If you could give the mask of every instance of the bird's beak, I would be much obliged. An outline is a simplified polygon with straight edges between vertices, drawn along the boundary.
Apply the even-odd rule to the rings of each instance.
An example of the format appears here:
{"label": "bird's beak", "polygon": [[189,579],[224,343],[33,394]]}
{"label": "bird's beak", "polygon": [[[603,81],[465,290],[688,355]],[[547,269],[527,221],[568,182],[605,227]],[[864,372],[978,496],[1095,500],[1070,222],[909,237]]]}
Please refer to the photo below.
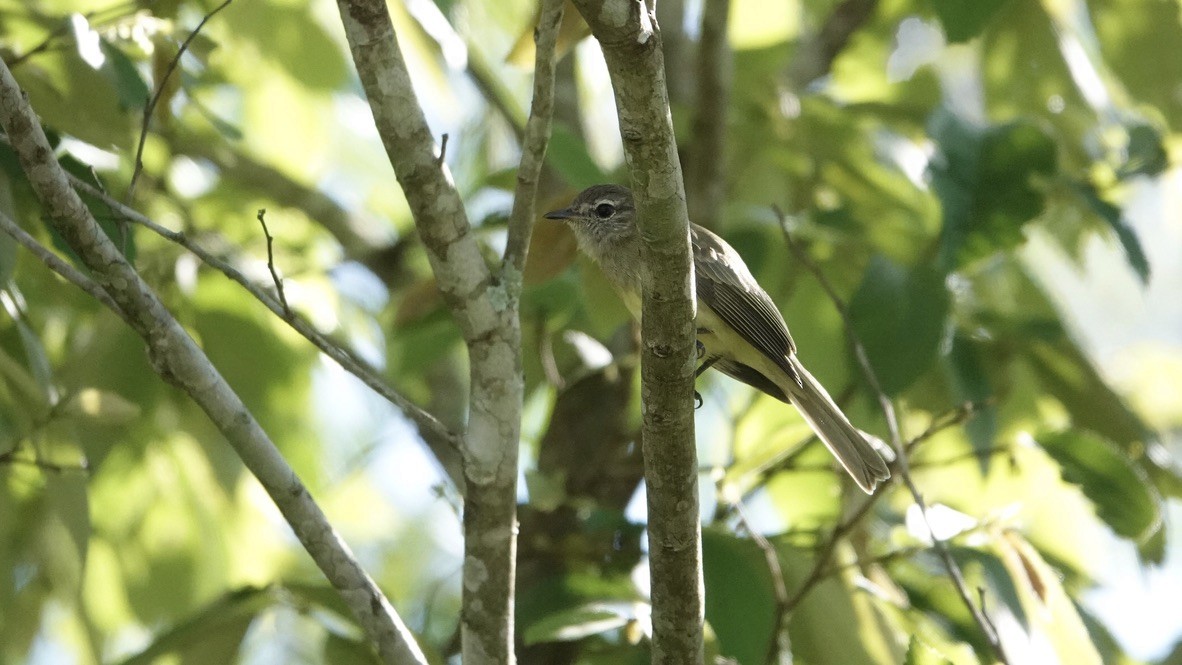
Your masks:
{"label": "bird's beak", "polygon": [[573,217],[576,213],[570,208],[566,208],[558,210],[545,213],[544,217],[548,219],[557,220],[564,220]]}

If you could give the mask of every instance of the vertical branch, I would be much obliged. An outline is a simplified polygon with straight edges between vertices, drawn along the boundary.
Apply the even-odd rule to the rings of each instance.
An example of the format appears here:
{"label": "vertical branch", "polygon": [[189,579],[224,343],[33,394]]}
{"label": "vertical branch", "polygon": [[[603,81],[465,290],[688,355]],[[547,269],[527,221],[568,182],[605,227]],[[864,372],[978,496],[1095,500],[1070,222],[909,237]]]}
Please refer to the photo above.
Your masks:
{"label": "vertical branch", "polygon": [[702,662],[703,601],[698,477],[692,405],[695,353],[693,273],[682,178],[668,104],[660,32],[646,4],[633,0],[576,0],[576,5],[602,46],[615,93],[621,133],[636,200],[646,278],[643,285],[641,362],[642,382],[642,438],[647,495],[653,635],[653,662],[686,665]]}
{"label": "vertical branch", "polygon": [[468,426],[461,443],[465,483],[462,645],[464,663],[505,663],[514,661],[513,619],[517,460],[524,387],[523,383],[518,312],[523,267],[532,227],[533,200],[548,133],[553,84],[553,51],[559,8],[550,3],[539,32],[537,104],[529,121],[510,235],[502,270],[495,273],[487,267],[445,163],[436,157],[435,143],[415,94],[384,0],[337,0],[350,49],[390,162],[409,204],[440,289],[467,344],[470,367]]}
{"label": "vertical branch", "polygon": [[716,228],[725,193],[726,136],[731,77],[731,54],[727,40],[727,29],[730,0],[704,0],[701,35],[697,55],[697,105],[691,134],[692,140],[687,167],[687,201],[691,218],[697,223],[710,228]]}
{"label": "vertical branch", "polygon": [[92,276],[129,319],[132,328],[146,341],[153,368],[160,376],[185,391],[202,408],[276,504],[300,542],[339,593],[372,640],[384,663],[426,663],[425,658],[409,631],[373,581],[360,566],[304,486],[245,405],[196,344],[110,240],[71,186],[24,94],[5,65],[0,60],[0,123],[51,225],[90,270]]}
{"label": "vertical branch", "polygon": [[689,105],[694,89],[694,80],[691,65],[695,46],[685,30],[686,16],[686,0],[662,0],[656,3],[657,21],[661,27],[663,56],[666,64],[665,77],[670,103],[680,106]]}
{"label": "vertical branch", "polygon": [[508,235],[503,268],[507,281],[517,281],[516,290],[520,291],[520,281],[536,215],[535,205],[539,180],[543,165],[554,112],[556,57],[555,50],[558,32],[563,17],[563,0],[543,0],[535,36],[536,42],[534,84],[530,115],[525,128],[521,157],[516,179],[516,189],[508,226]]}
{"label": "vertical branch", "polygon": [[464,661],[473,665],[513,661],[513,618],[517,458],[523,385],[520,373],[520,332],[517,326],[516,298],[489,269],[471,229],[462,201],[445,164],[437,158],[438,151],[416,95],[384,0],[338,0],[338,7],[351,52],[386,152],[412,213],[440,291],[466,343],[469,359],[470,387],[467,429],[461,441],[465,491],[461,639]]}

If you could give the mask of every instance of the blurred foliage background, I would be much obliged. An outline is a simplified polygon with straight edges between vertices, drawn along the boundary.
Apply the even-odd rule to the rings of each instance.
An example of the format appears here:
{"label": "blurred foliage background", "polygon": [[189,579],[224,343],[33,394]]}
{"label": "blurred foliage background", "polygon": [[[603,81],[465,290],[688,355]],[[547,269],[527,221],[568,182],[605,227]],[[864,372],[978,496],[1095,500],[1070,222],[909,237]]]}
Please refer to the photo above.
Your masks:
{"label": "blurred foliage background", "polygon": [[[885,423],[853,359],[834,304],[789,254],[773,203],[849,305],[856,329],[911,438],[933,428],[914,448],[912,465],[933,517],[1018,663],[1182,663],[1179,430],[1182,425],[1182,62],[1179,0],[800,0],[777,3],[731,0],[727,38],[726,150],[695,153],[702,0],[660,0],[674,121],[685,156],[718,161],[725,203],[711,224],[736,247],[785,314],[806,363],[863,428],[885,436]],[[143,149],[144,174],[129,193],[146,101],[193,27],[218,4],[209,0],[0,0],[0,49],[72,170],[228,259],[264,287],[271,284],[257,211],[265,208],[289,302],[446,422],[463,422],[467,371],[458,334],[441,303],[354,74],[335,8],[329,1],[237,0],[208,21],[163,89]],[[203,413],[153,374],[140,342],[120,321],[0,235],[0,656],[0,663],[369,663],[361,633]],[[709,653],[741,663],[766,663],[783,616],[793,663],[989,663],[988,650],[932,552],[909,495],[893,484],[860,520],[847,521],[862,501],[793,410],[722,377],[704,375],[698,413]],[[577,254],[566,228],[540,220],[531,250],[524,310],[527,404],[524,424],[518,614],[522,662],[647,663],[643,507],[637,446],[635,333],[600,273]],[[458,652],[460,500],[445,468],[398,412],[317,352],[226,278],[162,238],[115,224],[110,210],[91,199],[94,210],[257,415],[437,663]],[[529,94],[533,1],[409,0],[389,5],[417,90],[479,232],[491,249],[501,247]],[[554,131],[539,211],[557,208],[588,183],[626,180],[609,85],[597,46],[568,6]],[[8,147],[0,144],[0,209],[69,257],[47,226]],[[850,526],[825,560],[817,552],[837,523]]]}

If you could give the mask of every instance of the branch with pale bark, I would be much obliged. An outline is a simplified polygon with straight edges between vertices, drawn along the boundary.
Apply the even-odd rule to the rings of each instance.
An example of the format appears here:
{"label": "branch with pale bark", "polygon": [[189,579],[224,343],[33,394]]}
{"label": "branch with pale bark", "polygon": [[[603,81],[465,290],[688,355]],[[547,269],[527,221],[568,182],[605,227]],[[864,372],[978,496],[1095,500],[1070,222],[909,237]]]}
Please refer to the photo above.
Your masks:
{"label": "branch with pale bark", "polygon": [[457,453],[457,436],[430,413],[390,386],[372,366],[345,347],[317,330],[306,318],[292,311],[248,278],[228,260],[216,255],[185,234],[168,229],[114,198],[101,189],[67,172],[66,176],[74,189],[101,202],[122,222],[131,223],[144,228],[184,248],[205,263],[238,284],[257,300],[323,353],[396,407],[415,424],[421,437],[444,471],[457,487],[462,487],[462,474]]}
{"label": "branch with pale bark", "polygon": [[467,427],[460,440],[465,480],[463,602],[460,639],[465,663],[510,663],[514,657],[514,593],[517,463],[524,389],[519,312],[522,273],[532,226],[536,184],[548,135],[553,92],[554,50],[562,3],[545,1],[539,25],[534,101],[526,128],[517,190],[504,260],[496,271],[486,263],[445,163],[437,158],[438,150],[415,94],[385,2],[381,0],[338,0],[338,7],[353,59],[394,173],[406,197],[440,291],[467,345],[471,376]]}
{"label": "branch with pale bark", "polygon": [[647,494],[654,663],[692,664],[703,661],[703,600],[698,475],[694,435],[693,392],[695,362],[694,291],[687,216],[681,172],[667,98],[660,30],[646,4],[632,0],[576,0],[576,5],[602,47],[615,94],[621,134],[636,201],[638,224],[643,243],[642,257],[648,276],[643,291],[641,360],[643,425],[642,436]]}
{"label": "branch with pale bark", "polygon": [[0,65],[0,122],[50,224],[92,273],[93,280],[109,295],[147,345],[153,369],[164,379],[182,389],[202,408],[272,498],[306,550],[339,593],[370,638],[384,663],[426,663],[415,639],[371,578],[367,575],[261,426],[190,336],[109,239],[74,190],[57,160],[39,123],[24,94],[5,65]]}

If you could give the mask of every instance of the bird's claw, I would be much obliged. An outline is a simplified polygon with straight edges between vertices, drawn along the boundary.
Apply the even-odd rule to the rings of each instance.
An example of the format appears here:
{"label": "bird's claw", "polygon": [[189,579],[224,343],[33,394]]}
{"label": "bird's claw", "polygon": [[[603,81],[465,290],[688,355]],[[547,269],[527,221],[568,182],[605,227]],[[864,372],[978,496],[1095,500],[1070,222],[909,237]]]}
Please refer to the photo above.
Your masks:
{"label": "bird's claw", "polygon": [[695,410],[701,408],[704,403],[702,395],[695,389],[694,394]]}

